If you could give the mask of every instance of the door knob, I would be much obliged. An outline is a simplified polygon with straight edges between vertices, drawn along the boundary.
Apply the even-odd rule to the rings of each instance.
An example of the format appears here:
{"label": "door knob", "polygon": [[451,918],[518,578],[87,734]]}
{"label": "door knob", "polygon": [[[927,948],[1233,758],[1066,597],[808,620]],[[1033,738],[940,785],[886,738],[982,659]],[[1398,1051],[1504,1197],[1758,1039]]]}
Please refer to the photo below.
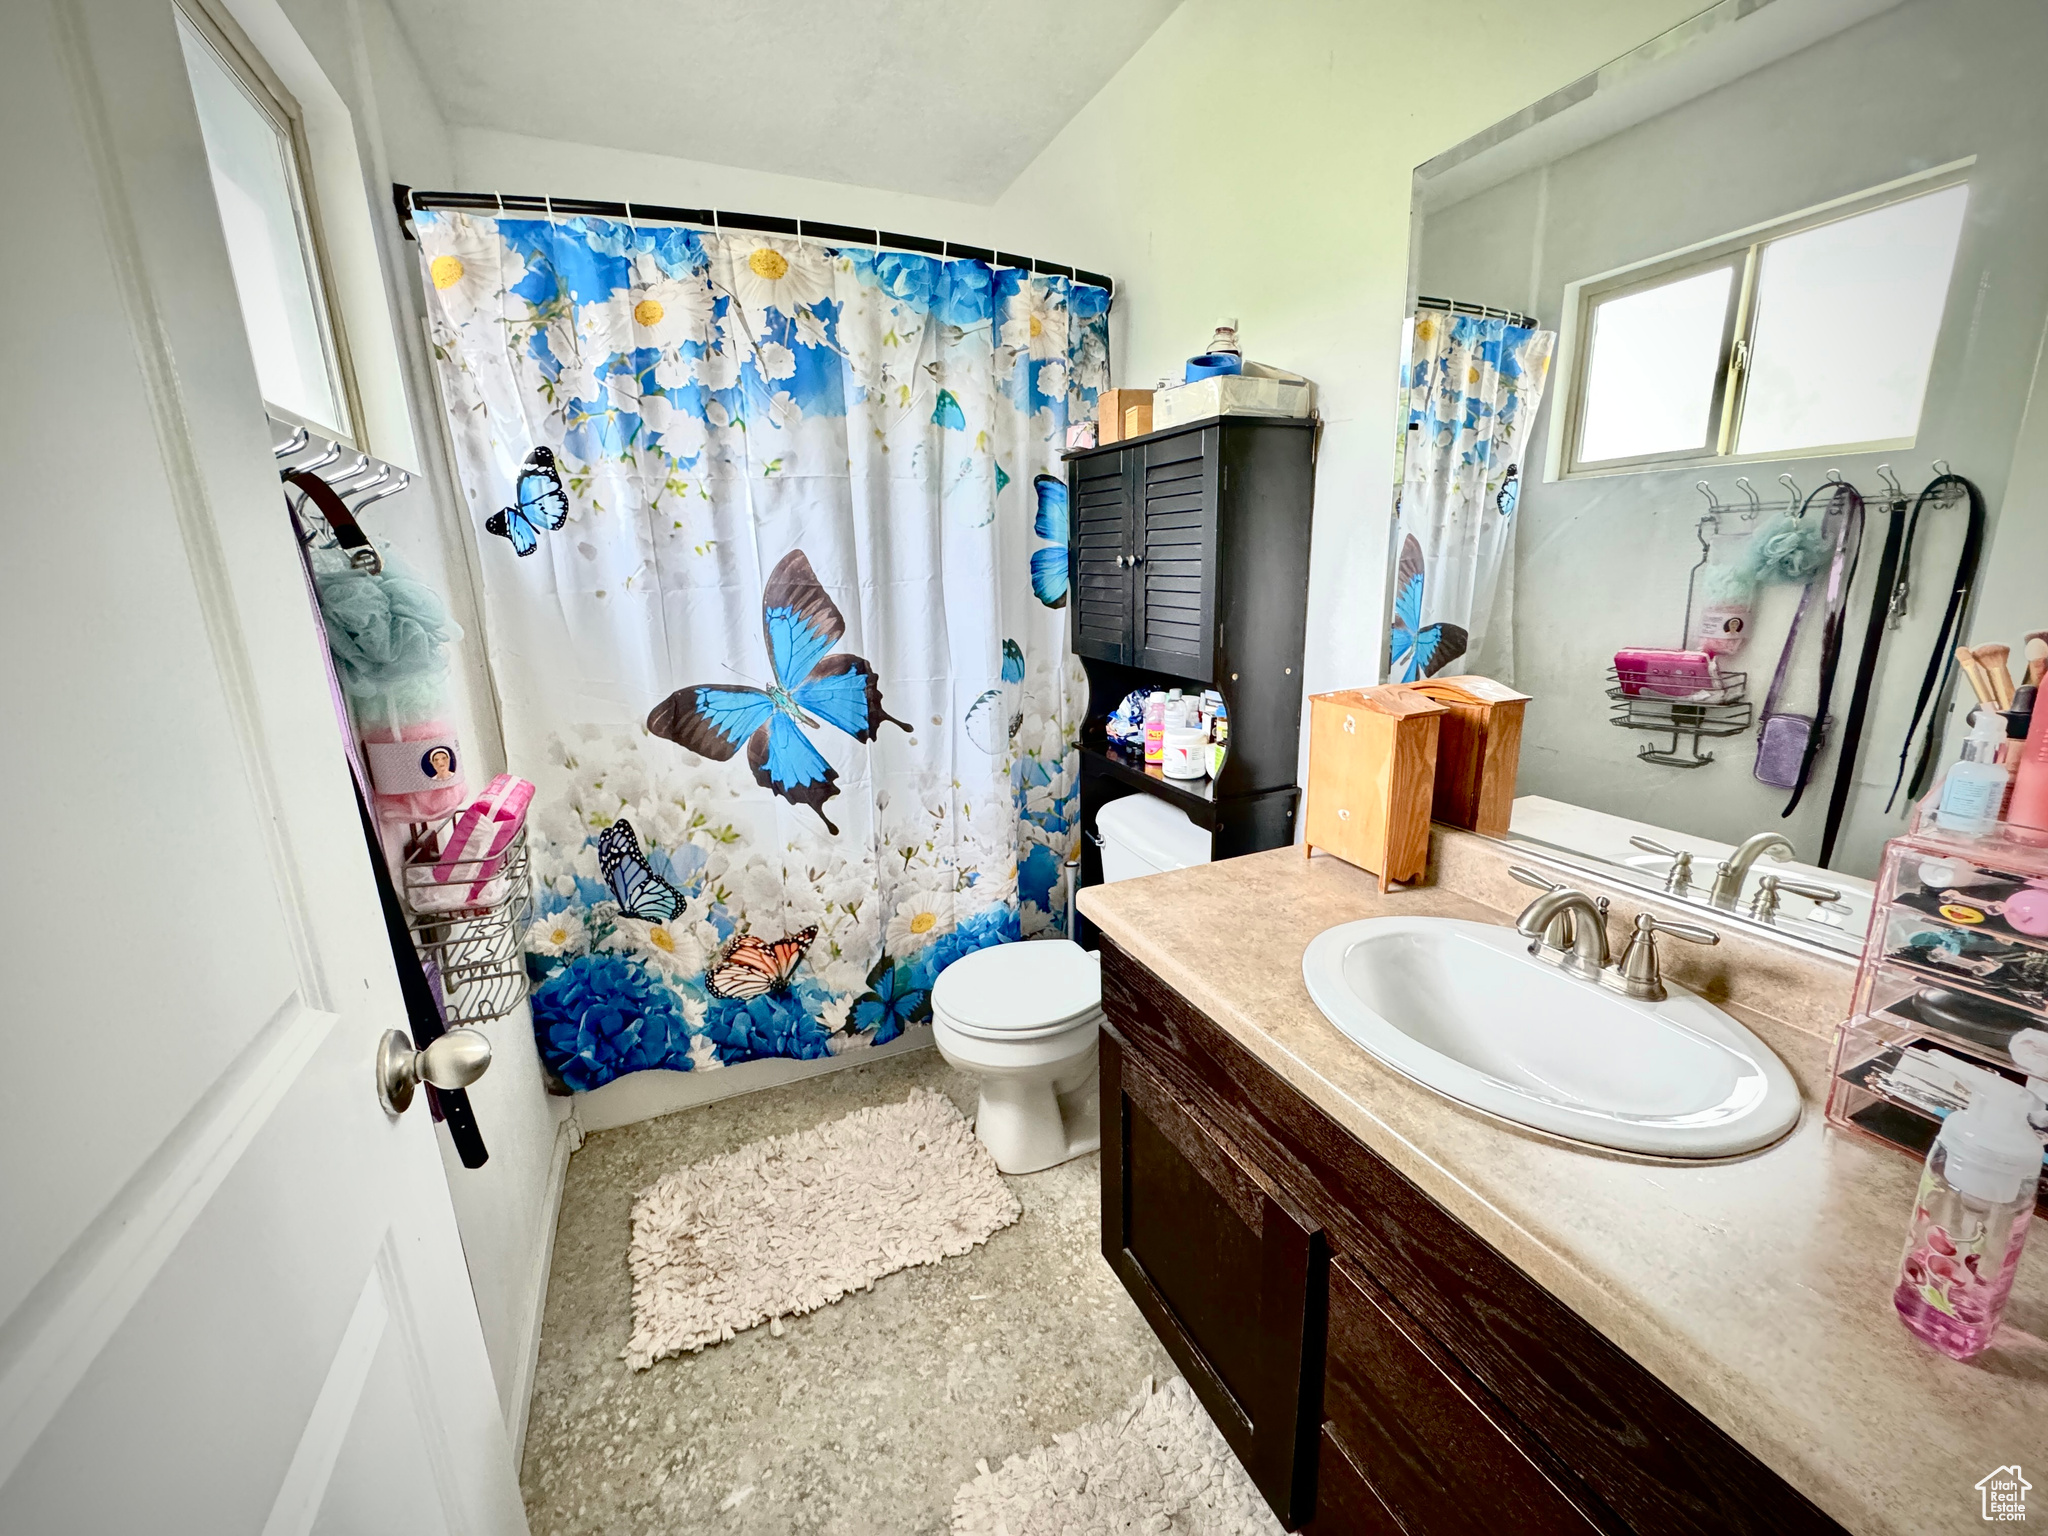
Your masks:
{"label": "door knob", "polygon": [[476,1029],[463,1027],[447,1031],[422,1050],[415,1050],[408,1034],[395,1029],[387,1032],[380,1043],[375,1067],[379,1100],[390,1115],[400,1115],[410,1106],[418,1083],[423,1081],[437,1088],[452,1090],[466,1087],[480,1078],[490,1064],[492,1053],[488,1039]]}

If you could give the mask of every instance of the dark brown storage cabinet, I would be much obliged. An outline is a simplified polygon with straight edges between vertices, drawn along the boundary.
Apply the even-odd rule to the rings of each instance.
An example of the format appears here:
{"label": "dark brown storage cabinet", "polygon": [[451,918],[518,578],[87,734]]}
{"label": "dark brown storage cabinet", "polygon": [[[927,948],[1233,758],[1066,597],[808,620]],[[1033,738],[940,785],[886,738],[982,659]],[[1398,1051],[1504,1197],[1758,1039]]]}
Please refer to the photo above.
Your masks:
{"label": "dark brown storage cabinet", "polygon": [[1626,1536],[1750,1536],[1840,1533],[1838,1525],[1599,1333],[1434,1203],[1144,967],[1103,941],[1102,1222],[1104,1253],[1283,1523],[1318,1536]]}
{"label": "dark brown storage cabinet", "polygon": [[[1178,807],[1212,836],[1212,857],[1219,859],[1286,845],[1294,840],[1316,423],[1309,420],[1219,417],[1068,455],[1072,643],[1090,679],[1090,697],[1081,739],[1081,817],[1090,835],[1100,806],[1127,793],[1151,793]],[[1133,688],[1219,691],[1230,716],[1230,752],[1220,778],[1189,783],[1168,780],[1107,741],[1105,720]],[[1084,838],[1080,885],[1100,882],[1100,859],[1092,841]]]}

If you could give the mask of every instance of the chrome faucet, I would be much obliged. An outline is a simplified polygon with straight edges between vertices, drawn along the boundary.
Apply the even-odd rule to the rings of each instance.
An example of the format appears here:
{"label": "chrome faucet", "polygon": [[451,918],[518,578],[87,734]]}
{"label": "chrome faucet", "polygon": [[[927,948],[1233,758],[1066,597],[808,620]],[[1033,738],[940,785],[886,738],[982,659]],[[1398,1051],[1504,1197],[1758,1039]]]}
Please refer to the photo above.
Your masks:
{"label": "chrome faucet", "polygon": [[[1516,932],[1531,939],[1530,954],[1542,955],[1545,950],[1558,954],[1561,967],[1570,973],[1598,983],[1610,961],[1605,901],[1597,902],[1583,891],[1560,885],[1545,891],[1527,906],[1516,920]],[[1561,952],[1561,946],[1551,942],[1549,936],[1557,919],[1568,917],[1571,921],[1570,950]]]}
{"label": "chrome faucet", "polygon": [[1629,998],[1645,1001],[1662,1001],[1669,995],[1663,981],[1655,939],[1657,933],[1667,933],[1690,942],[1706,945],[1718,945],[1719,935],[1712,930],[1696,925],[1657,918],[1654,914],[1646,911],[1638,914],[1634,921],[1634,930],[1615,969],[1615,985]]}
{"label": "chrome faucet", "polygon": [[1758,858],[1768,853],[1781,863],[1795,856],[1795,848],[1782,834],[1775,832],[1760,832],[1747,839],[1726,859],[1718,863],[1710,899],[1713,907],[1733,911],[1739,902],[1748,872]]}

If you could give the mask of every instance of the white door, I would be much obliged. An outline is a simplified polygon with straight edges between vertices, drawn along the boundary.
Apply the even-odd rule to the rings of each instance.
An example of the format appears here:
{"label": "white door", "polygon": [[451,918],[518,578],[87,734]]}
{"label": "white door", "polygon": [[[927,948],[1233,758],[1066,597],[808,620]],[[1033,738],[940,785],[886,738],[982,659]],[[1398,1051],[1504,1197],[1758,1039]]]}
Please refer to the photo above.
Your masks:
{"label": "white door", "polygon": [[0,1531],[8,1534],[507,1533],[526,1528],[425,1099],[395,1121],[376,1102],[371,1064],[379,1036],[404,1016],[270,451],[168,0],[9,0],[0,10],[0,548],[0,1046]]}

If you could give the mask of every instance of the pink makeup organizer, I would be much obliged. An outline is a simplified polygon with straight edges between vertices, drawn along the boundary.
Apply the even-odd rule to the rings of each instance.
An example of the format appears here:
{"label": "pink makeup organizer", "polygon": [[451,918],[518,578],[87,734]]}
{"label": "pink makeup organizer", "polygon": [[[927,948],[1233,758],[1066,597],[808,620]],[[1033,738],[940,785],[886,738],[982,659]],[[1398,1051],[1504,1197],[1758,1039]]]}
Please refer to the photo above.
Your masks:
{"label": "pink makeup organizer", "polygon": [[[2029,934],[2005,919],[2008,895],[2048,884],[2048,832],[2005,823],[1983,838],[1944,833],[1933,824],[1933,796],[1916,807],[1908,834],[1886,844],[1850,1017],[1837,1029],[1826,1118],[1839,1129],[1924,1159],[1944,1116],[1966,1102],[1971,1072],[1986,1072],[2023,1083],[2031,1072],[2014,1057],[2015,1040],[2027,1031],[2048,1032],[2048,935]],[[2030,901],[2016,910],[2025,925],[2037,926]],[[2037,1214],[2048,1215],[2048,1190],[2037,1200]],[[2021,1056],[2029,1056],[2029,1041],[2018,1039]]]}

